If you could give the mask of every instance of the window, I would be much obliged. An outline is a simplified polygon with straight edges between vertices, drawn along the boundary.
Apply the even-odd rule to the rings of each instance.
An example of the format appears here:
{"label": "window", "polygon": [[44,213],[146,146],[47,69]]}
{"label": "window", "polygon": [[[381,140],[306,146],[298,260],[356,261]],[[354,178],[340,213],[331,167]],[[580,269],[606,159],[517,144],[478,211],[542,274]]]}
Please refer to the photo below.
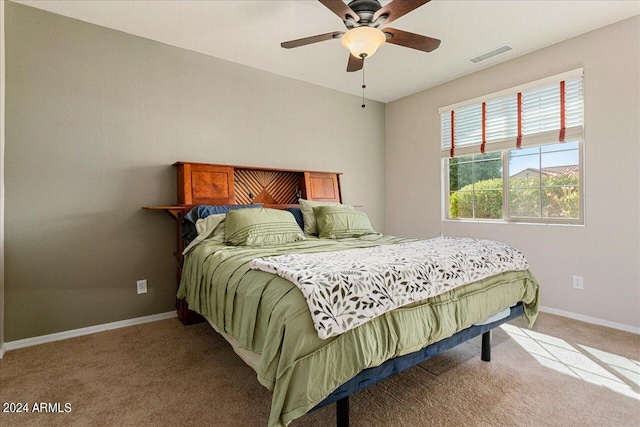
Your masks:
{"label": "window", "polygon": [[583,113],[582,71],[581,69],[488,96],[441,109],[443,170],[445,177],[443,189],[446,203],[445,219],[469,219],[520,222],[583,223],[583,181],[582,177]]}
{"label": "window", "polygon": [[573,220],[580,220],[580,166],[579,141],[518,150],[510,150],[508,158],[509,166],[509,213],[512,218],[551,218]]}
{"label": "window", "polygon": [[501,153],[490,153],[492,154],[467,156],[449,159],[449,210],[451,218],[503,219],[503,200],[502,157]]}

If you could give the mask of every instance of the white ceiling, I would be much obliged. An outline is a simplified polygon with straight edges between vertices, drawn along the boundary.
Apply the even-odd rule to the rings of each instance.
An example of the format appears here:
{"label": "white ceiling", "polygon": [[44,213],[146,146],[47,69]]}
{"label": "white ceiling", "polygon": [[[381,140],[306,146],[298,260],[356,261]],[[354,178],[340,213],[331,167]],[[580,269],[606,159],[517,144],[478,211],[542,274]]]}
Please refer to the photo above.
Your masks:
{"label": "white ceiling", "polygon": [[[274,73],[352,94],[361,95],[362,74],[345,72],[348,52],[337,39],[288,50],[280,47],[281,42],[345,29],[340,19],[316,0],[208,1],[169,0],[161,1],[126,0],[58,0],[22,1],[18,2],[63,15]],[[441,46],[431,54],[385,43],[366,63],[366,98],[387,102],[409,95],[541,48],[627,18],[640,14],[640,0],[612,1],[544,0],[494,1],[434,0],[393,22],[390,26],[443,40]],[[505,45],[510,44],[515,49],[479,64],[470,64],[467,59]]]}

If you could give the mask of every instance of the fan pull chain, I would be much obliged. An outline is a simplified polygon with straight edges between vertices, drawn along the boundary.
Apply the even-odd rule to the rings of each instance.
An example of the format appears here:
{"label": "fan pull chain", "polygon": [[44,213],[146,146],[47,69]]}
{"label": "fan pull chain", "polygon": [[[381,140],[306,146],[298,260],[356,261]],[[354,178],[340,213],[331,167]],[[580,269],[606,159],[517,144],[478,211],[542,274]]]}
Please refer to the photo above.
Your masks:
{"label": "fan pull chain", "polygon": [[362,70],[362,108],[364,108],[366,107],[365,103],[365,99],[364,94],[366,86],[365,81],[365,56],[362,56],[363,63]]}

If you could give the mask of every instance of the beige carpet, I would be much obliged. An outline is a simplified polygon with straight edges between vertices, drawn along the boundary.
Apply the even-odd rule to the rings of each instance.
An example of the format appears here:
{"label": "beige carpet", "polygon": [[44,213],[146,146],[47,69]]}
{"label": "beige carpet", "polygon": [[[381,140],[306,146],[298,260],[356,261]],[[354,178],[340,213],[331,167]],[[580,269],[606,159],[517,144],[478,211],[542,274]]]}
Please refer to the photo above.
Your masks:
{"label": "beige carpet", "polygon": [[[541,313],[533,333],[520,329],[524,324],[516,321],[509,331],[499,329],[494,332],[492,363],[480,361],[480,340],[474,340],[357,394],[351,398],[351,426],[640,426],[640,336]],[[0,397],[2,402],[39,402],[71,404],[70,413],[0,413],[1,426],[37,425],[118,426],[266,426],[270,404],[270,393],[257,382],[255,374],[207,324],[183,327],[177,319],[166,320],[8,352],[0,362]],[[335,404],[294,421],[291,426],[331,426],[335,424]]]}

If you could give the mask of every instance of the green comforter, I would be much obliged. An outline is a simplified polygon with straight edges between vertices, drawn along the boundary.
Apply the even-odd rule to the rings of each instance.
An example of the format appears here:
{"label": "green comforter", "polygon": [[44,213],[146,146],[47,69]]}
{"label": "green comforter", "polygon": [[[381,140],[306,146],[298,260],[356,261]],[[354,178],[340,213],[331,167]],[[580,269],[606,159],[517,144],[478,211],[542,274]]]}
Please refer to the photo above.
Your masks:
{"label": "green comforter", "polygon": [[311,238],[305,241],[270,247],[235,247],[206,241],[199,245],[186,257],[178,297],[185,298],[191,309],[207,317],[219,328],[237,339],[241,347],[261,355],[257,373],[259,382],[273,392],[272,405],[269,426],[282,426],[306,413],[339,386],[366,368],[376,366],[391,358],[410,353],[449,336],[505,308],[522,301],[525,305],[525,315],[531,325],[535,320],[538,310],[538,284],[529,271],[508,272],[461,287],[447,293],[387,313],[341,335],[323,340],[319,338],[314,328],[307,304],[302,294],[291,282],[269,273],[249,269],[249,261],[254,258],[280,255],[294,252],[313,253],[408,242],[416,240],[389,236],[370,236],[357,239],[325,240]]}

